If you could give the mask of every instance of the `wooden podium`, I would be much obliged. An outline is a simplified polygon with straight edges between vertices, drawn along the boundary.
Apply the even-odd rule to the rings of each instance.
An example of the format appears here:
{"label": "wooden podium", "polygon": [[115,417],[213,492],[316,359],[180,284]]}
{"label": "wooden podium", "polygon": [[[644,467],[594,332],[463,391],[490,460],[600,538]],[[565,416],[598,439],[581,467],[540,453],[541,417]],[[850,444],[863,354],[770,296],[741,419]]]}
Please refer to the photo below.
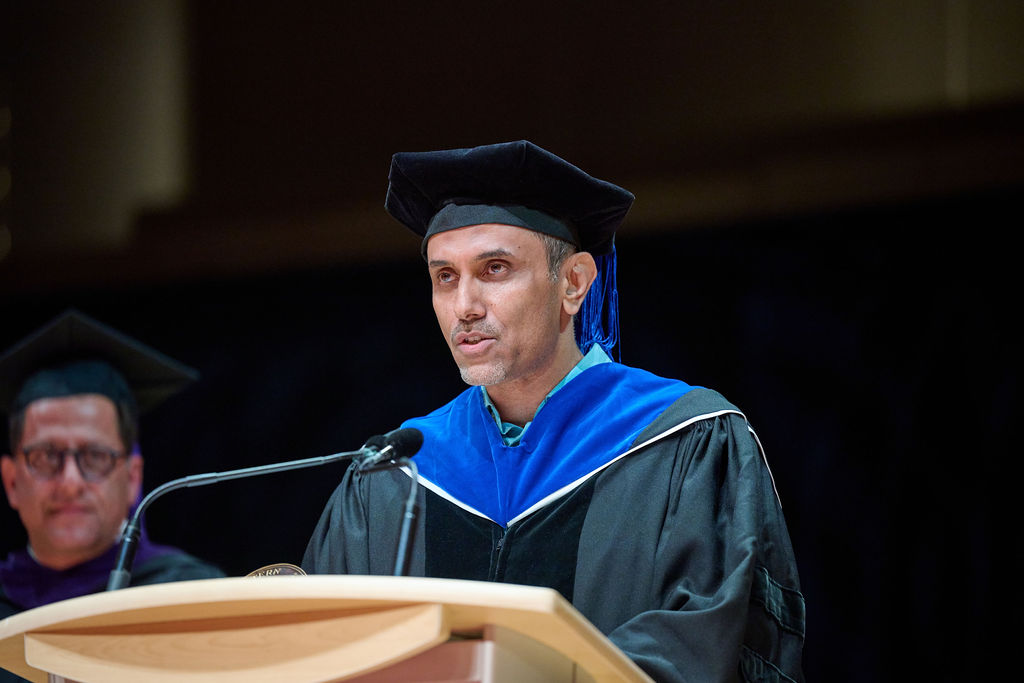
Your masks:
{"label": "wooden podium", "polygon": [[187,683],[196,681],[301,683],[318,681],[487,682],[494,681],[639,682],[651,680],[556,591],[545,588],[459,580],[374,576],[282,576],[208,579],[130,588],[70,599],[24,612],[0,621],[0,666],[33,681]]}

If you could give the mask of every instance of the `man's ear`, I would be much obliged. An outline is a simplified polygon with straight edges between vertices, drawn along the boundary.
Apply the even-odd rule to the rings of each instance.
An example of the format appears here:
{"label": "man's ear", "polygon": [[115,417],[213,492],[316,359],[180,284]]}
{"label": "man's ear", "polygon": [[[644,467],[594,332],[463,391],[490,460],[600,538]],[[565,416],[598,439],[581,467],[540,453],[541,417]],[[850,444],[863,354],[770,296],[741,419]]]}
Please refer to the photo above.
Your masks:
{"label": "man's ear", "polygon": [[0,477],[2,477],[3,484],[9,505],[14,509],[18,509],[17,492],[15,482],[15,464],[12,457],[7,454],[0,456]]}
{"label": "man's ear", "polygon": [[143,460],[141,456],[137,455],[130,455],[128,463],[128,469],[130,492],[129,500],[133,502],[138,500],[141,492],[143,480]]}
{"label": "man's ear", "polygon": [[597,277],[597,268],[593,256],[587,252],[578,252],[569,256],[563,266],[563,282],[565,286],[563,297],[563,311],[571,317],[579,311],[588,292]]}

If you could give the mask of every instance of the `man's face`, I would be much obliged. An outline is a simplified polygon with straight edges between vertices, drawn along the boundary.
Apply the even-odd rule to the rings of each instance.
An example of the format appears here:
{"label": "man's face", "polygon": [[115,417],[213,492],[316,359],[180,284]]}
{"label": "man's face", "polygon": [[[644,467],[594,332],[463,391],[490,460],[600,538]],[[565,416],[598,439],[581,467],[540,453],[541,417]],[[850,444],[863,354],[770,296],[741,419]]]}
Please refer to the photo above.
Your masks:
{"label": "man's face", "polygon": [[49,479],[39,478],[29,470],[21,450],[27,447],[47,446],[59,449],[77,449],[89,446],[112,449],[123,453],[125,449],[119,434],[117,412],[114,403],[105,396],[89,394],[66,397],[39,399],[26,408],[22,437],[13,456],[3,456],[0,469],[9,503],[20,515],[34,553],[41,563],[52,568],[60,569],[75,565],[103,553],[116,541],[120,526],[141,488],[142,466],[140,457],[118,458],[113,470],[98,481],[85,481],[72,454],[65,455],[62,469]]}
{"label": "man's face", "polygon": [[427,247],[427,258],[432,284],[434,311],[464,380],[467,384],[491,386],[513,381],[528,382],[544,376],[555,362],[559,335],[570,318],[562,315],[558,284],[550,279],[546,253],[540,237],[531,230],[506,225],[484,224],[442,232],[430,238]]}

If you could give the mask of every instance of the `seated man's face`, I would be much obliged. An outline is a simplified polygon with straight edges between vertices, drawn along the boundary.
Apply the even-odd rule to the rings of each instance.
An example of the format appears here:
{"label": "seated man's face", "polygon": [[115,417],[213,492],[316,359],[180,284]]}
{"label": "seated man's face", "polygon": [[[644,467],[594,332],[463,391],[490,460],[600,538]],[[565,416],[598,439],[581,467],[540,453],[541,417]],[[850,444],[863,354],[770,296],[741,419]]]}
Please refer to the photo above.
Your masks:
{"label": "seated man's face", "polygon": [[22,436],[15,453],[2,459],[2,477],[9,503],[17,510],[26,529],[33,552],[43,565],[56,569],[62,569],[85,561],[101,554],[117,541],[120,527],[141,488],[142,464],[139,456],[119,457],[110,472],[92,481],[85,477],[70,452],[65,455],[62,465],[49,479],[31,471],[22,450],[37,447],[72,450],[93,447],[124,453],[126,447],[119,436],[117,411],[113,402],[105,396],[88,394],[67,397],[39,399],[30,404],[26,410]]}

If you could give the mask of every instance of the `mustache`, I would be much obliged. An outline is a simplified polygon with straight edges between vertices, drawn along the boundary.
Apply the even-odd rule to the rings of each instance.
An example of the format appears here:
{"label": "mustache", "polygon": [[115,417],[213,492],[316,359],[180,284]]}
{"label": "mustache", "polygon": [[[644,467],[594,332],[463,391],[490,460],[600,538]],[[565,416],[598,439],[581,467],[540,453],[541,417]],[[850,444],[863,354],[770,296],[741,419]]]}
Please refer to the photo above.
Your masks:
{"label": "mustache", "polygon": [[449,338],[454,345],[457,335],[465,333],[475,333],[490,337],[497,337],[499,332],[497,327],[487,322],[478,322],[476,323],[459,323],[451,330]]}

